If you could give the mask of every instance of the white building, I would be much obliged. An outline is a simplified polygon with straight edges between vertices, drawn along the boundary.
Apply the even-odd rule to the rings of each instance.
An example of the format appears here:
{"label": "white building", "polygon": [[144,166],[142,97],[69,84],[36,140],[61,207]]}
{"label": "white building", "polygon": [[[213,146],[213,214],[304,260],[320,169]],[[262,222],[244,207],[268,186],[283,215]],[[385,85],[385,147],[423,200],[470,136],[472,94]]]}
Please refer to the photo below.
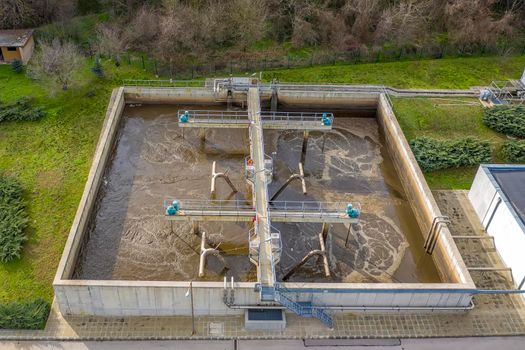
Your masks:
{"label": "white building", "polygon": [[521,165],[482,164],[478,170],[468,196],[487,233],[493,237],[497,250],[507,266],[511,268],[513,277],[517,285],[522,289],[525,279],[525,164]]}

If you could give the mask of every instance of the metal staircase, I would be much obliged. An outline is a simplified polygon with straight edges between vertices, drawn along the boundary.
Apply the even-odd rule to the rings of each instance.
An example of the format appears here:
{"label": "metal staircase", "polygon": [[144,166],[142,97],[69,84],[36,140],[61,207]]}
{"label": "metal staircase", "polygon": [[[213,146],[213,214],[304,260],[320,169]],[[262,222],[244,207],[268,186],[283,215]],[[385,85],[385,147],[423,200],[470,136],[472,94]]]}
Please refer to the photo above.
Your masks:
{"label": "metal staircase", "polygon": [[313,306],[310,302],[298,302],[294,301],[289,297],[281,290],[277,289],[275,292],[275,301],[286,307],[289,310],[302,317],[314,317],[318,319],[329,328],[333,328],[333,320],[331,316],[323,309],[318,307]]}

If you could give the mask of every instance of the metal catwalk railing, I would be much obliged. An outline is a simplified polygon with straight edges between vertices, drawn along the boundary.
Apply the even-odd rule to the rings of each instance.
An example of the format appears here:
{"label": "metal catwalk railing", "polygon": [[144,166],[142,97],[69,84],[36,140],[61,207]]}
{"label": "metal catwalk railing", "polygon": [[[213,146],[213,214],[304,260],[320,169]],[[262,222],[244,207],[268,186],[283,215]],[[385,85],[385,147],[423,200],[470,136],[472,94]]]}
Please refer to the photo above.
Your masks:
{"label": "metal catwalk railing", "polygon": [[[331,129],[334,119],[333,113],[299,112],[283,112],[261,111],[260,116],[263,128],[286,129]],[[224,128],[237,127],[247,127],[251,124],[246,111],[197,110],[178,110],[179,126],[186,127],[220,127]]]}
{"label": "metal catwalk railing", "polygon": [[[329,202],[307,201],[273,201],[269,202],[268,209],[272,220],[278,221],[302,222],[316,219],[320,222],[329,221],[330,218],[334,222],[350,222],[358,220],[348,217],[346,209],[349,202]],[[230,217],[232,221],[242,220],[247,221],[251,220],[256,216],[256,211],[254,207],[246,202],[237,200],[196,200],[192,199],[188,200],[183,199],[178,201],[180,210],[177,214],[169,217],[175,219],[179,216],[197,216]],[[164,210],[174,202],[171,200],[164,200]],[[360,203],[352,202],[353,207],[360,212],[361,208]]]}
{"label": "metal catwalk railing", "polygon": [[164,87],[168,88],[179,87],[187,87],[202,88],[206,87],[211,88],[211,87],[207,81],[203,80],[150,80],[126,79],[122,80],[123,86],[144,87]]}
{"label": "metal catwalk railing", "polygon": [[292,91],[315,92],[346,93],[359,93],[376,95],[382,93],[387,89],[391,95],[408,97],[421,96],[432,97],[455,96],[472,97],[478,95],[479,91],[475,89],[465,90],[435,89],[402,89],[380,85],[356,85],[340,83],[298,82],[245,82],[236,78],[220,78],[216,79],[196,80],[133,80],[129,79],[123,80],[123,85],[131,87],[181,88],[186,87],[206,88],[215,92],[224,91],[231,91],[246,92],[251,88],[256,88],[263,93],[268,93],[281,90]]}

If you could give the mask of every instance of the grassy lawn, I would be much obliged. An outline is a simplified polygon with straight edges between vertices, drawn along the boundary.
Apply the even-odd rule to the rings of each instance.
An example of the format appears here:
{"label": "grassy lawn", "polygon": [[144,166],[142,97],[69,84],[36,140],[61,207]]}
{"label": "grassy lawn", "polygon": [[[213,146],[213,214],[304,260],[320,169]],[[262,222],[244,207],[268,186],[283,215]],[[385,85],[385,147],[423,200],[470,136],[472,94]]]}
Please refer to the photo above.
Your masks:
{"label": "grassy lawn", "polygon": [[[503,162],[499,154],[502,143],[506,140],[506,136],[493,131],[482,123],[483,109],[479,103],[473,106],[461,103],[477,102],[477,99],[441,99],[419,98],[408,99],[398,98],[393,100],[394,110],[408,141],[418,136],[426,136],[439,139],[452,139],[473,136],[490,142],[493,149],[493,162]],[[434,189],[469,189],[478,166],[428,172],[425,176],[430,187]]]}
{"label": "grassy lawn", "polygon": [[466,89],[472,86],[479,86],[488,85],[492,80],[507,79],[517,79],[521,76],[525,62],[525,56],[514,56],[512,57],[492,57],[452,58],[416,61],[406,61],[386,63],[358,64],[347,64],[278,70],[271,70],[263,72],[263,79],[268,80],[276,78],[284,82],[319,82],[323,83],[334,82],[357,84],[382,84],[402,88],[433,88],[456,89]]}
{"label": "grassy lawn", "polygon": [[46,117],[36,122],[0,122],[0,173],[17,177],[24,187],[30,220],[28,236],[21,259],[0,264],[0,302],[19,301],[39,297],[51,300],[53,293],[51,284],[74,216],[83,190],[109,98],[111,89],[120,84],[121,76],[141,78],[149,78],[143,73],[129,67],[114,68],[111,64],[107,65],[108,79],[98,79],[90,72],[88,63],[82,73],[83,86],[71,91],[61,92],[53,96],[48,95],[47,88],[29,79],[23,74],[14,74],[8,65],[0,65],[0,100],[5,101],[12,101],[24,96],[34,96],[47,113]]}

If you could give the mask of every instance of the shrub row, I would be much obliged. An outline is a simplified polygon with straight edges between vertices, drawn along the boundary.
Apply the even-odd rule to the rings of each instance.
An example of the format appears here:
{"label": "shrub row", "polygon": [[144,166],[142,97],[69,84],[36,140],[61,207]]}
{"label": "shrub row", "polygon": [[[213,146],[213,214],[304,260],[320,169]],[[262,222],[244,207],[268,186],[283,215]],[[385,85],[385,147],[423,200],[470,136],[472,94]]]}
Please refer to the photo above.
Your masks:
{"label": "shrub row", "polygon": [[5,121],[33,121],[42,118],[45,114],[41,108],[33,106],[33,99],[27,97],[23,97],[12,103],[4,103],[0,102],[0,122]]}
{"label": "shrub row", "polygon": [[492,108],[488,108],[484,110],[483,121],[487,126],[496,131],[507,135],[511,135],[523,138],[525,138],[525,105],[502,105],[500,106],[496,106]]}
{"label": "shrub row", "polygon": [[43,329],[49,314],[50,308],[50,304],[42,298],[38,298],[32,301],[22,303],[16,302],[5,304],[0,304],[0,329]]}
{"label": "shrub row", "polygon": [[489,143],[471,137],[455,140],[438,140],[427,137],[419,137],[411,140],[410,145],[421,168],[425,172],[442,169],[453,168],[464,166],[474,165],[485,162],[491,162],[491,151]]}
{"label": "shrub row", "polygon": [[506,160],[510,162],[517,163],[525,163],[525,140],[518,141],[506,141],[502,148],[502,153]]}
{"label": "shrub row", "polygon": [[14,179],[0,175],[0,262],[7,262],[20,256],[21,249],[24,242],[27,238],[23,232],[28,223],[28,219],[24,203],[22,199],[22,187]]}

